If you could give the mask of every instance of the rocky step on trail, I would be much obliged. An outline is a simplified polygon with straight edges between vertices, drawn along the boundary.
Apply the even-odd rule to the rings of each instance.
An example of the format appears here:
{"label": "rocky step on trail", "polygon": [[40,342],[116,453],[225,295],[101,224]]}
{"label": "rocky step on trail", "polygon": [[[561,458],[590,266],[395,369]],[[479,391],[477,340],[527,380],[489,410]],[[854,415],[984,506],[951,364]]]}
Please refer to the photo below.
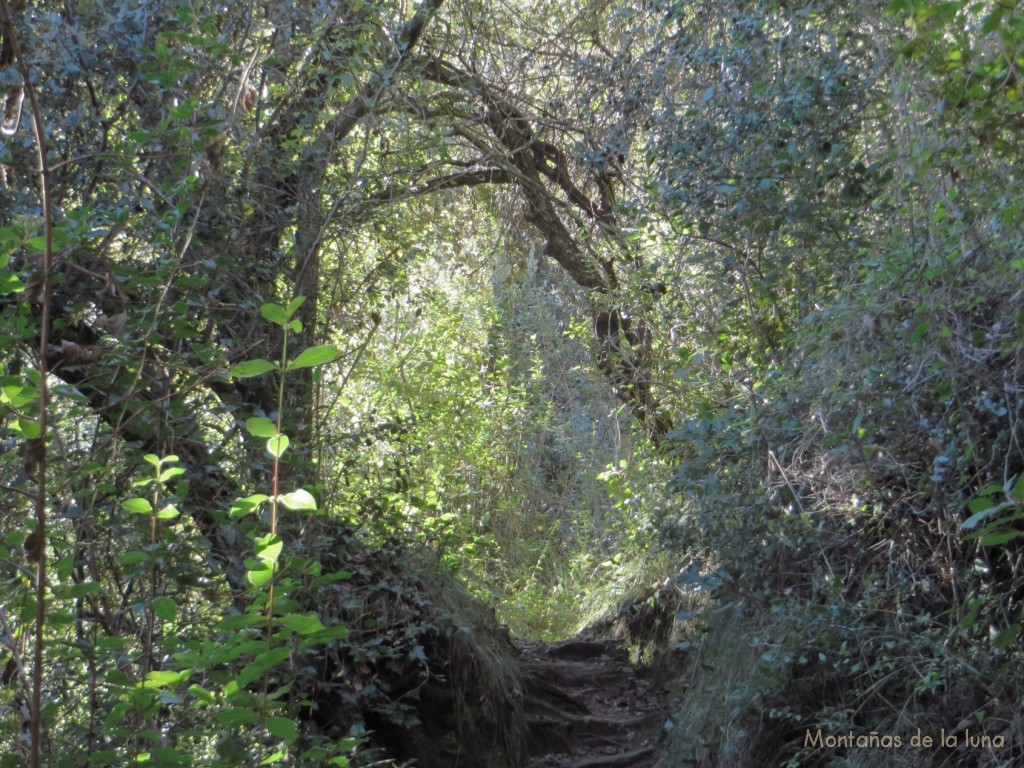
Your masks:
{"label": "rocky step on trail", "polygon": [[652,768],[658,763],[659,753],[657,744],[667,717],[668,703],[666,693],[651,681],[644,678],[641,669],[629,663],[626,653],[616,643],[576,639],[554,644],[518,642],[532,694],[526,703],[529,735],[529,768]]}

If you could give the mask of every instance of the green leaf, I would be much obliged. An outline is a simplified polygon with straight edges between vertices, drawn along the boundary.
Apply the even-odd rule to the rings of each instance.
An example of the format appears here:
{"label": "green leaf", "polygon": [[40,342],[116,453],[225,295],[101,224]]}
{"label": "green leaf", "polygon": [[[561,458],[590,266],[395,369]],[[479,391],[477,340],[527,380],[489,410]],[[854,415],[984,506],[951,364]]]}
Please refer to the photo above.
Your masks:
{"label": "green leaf", "polygon": [[317,506],[314,497],[307,491],[303,489],[299,489],[290,493],[279,496],[278,500],[284,506],[289,509],[294,511],[303,510],[316,510]]}
{"label": "green leaf", "polygon": [[343,625],[337,625],[332,627],[327,627],[309,635],[307,640],[303,642],[303,648],[307,643],[313,645],[330,641],[343,639],[349,635],[349,629]]}
{"label": "green leaf", "polygon": [[26,286],[16,275],[10,273],[0,274],[0,295],[15,293],[19,293],[25,290]]}
{"label": "green leaf", "polygon": [[171,467],[162,471],[159,476],[159,482],[165,483],[170,480],[185,473],[185,469],[181,467]]}
{"label": "green leaf", "polygon": [[157,514],[158,519],[163,520],[172,520],[177,518],[180,514],[179,510],[172,504],[167,504]]}
{"label": "green leaf", "polygon": [[171,686],[184,681],[191,675],[192,670],[174,671],[160,671],[151,671],[146,677],[144,682],[139,685],[143,688],[157,688]]}
{"label": "green leaf", "polygon": [[289,302],[286,312],[289,318],[306,302],[306,296],[297,296]]}
{"label": "green leaf", "polygon": [[278,647],[265,652],[258,654],[255,660],[264,670],[270,669],[292,658],[293,653],[291,647]]}
{"label": "green leaf", "polygon": [[961,524],[963,528],[970,530],[974,528],[983,520],[1012,506],[1009,502],[1003,502],[999,504],[994,504],[989,498],[976,498],[971,500],[968,504],[969,509],[975,513]]}
{"label": "green leaf", "polygon": [[289,745],[293,744],[297,737],[298,733],[297,727],[292,719],[281,717],[271,717],[266,721],[266,726],[269,733]]}
{"label": "green leaf", "polygon": [[258,713],[254,709],[246,708],[230,708],[213,713],[213,718],[220,724],[230,728],[243,725],[255,723],[259,721]]}
{"label": "green leaf", "polygon": [[245,425],[248,432],[255,437],[273,437],[277,435],[277,428],[275,424],[265,417],[252,417],[246,420]]}
{"label": "green leaf", "polygon": [[310,635],[322,631],[326,628],[315,614],[310,614],[306,615],[296,614],[297,615],[282,616],[277,618],[278,624],[299,634],[306,635]]}
{"label": "green leaf", "polygon": [[1021,624],[1015,624],[1001,631],[996,632],[990,631],[992,638],[992,645],[999,650],[1004,651],[1014,642],[1021,629]]}
{"label": "green leaf", "polygon": [[154,612],[158,617],[166,621],[174,621],[176,615],[177,607],[175,602],[172,598],[166,597],[158,597],[153,600],[152,604]]}
{"label": "green leaf", "polygon": [[24,386],[12,377],[5,377],[2,384],[0,384],[0,403],[7,404],[14,408],[20,408],[38,399],[39,395],[38,389]]}
{"label": "green leaf", "polygon": [[115,636],[113,637],[96,637],[95,644],[97,648],[105,650],[123,650],[129,643],[128,639],[120,636]]}
{"label": "green leaf", "polygon": [[266,622],[266,618],[259,614],[239,614],[223,618],[216,626],[216,630],[224,632],[232,632],[239,629],[263,626]]}
{"label": "green leaf", "polygon": [[268,452],[275,457],[279,457],[283,454],[290,444],[290,440],[288,436],[283,434],[271,438],[267,441],[266,445]]}
{"label": "green leaf", "polygon": [[143,498],[136,497],[126,500],[123,504],[123,506],[128,512],[138,514],[148,514],[152,512],[153,508],[150,502]]}
{"label": "green leaf", "polygon": [[336,347],[329,345],[321,345],[323,346],[312,347],[304,350],[289,363],[288,368],[289,370],[301,368],[318,366],[328,362],[334,359],[338,356],[339,352]]}
{"label": "green leaf", "polygon": [[150,753],[153,764],[161,767],[171,765],[184,765],[188,766],[193,764],[193,759],[191,754],[186,754],[178,750],[168,747],[158,747],[154,746]]}
{"label": "green leaf", "polygon": [[276,563],[265,561],[258,561],[247,571],[246,575],[249,582],[256,587],[261,587],[272,579],[276,571]]}
{"label": "green leaf", "polygon": [[278,370],[279,366],[275,363],[264,359],[256,359],[244,362],[232,368],[230,375],[235,378],[246,378],[261,375],[270,371]]}
{"label": "green leaf", "polygon": [[150,464],[155,468],[159,468],[161,463],[159,457],[154,454],[150,453],[143,456],[144,461]]}
{"label": "green leaf", "polygon": [[132,550],[134,551],[129,551],[119,556],[118,561],[121,565],[130,565],[145,561],[150,558],[150,554],[144,551]]}
{"label": "green leaf", "polygon": [[1024,473],[1022,473],[1011,490],[1008,493],[1009,498],[1016,502],[1024,502]]}
{"label": "green leaf", "polygon": [[71,585],[67,590],[66,597],[71,598],[76,598],[97,593],[101,591],[101,585],[93,581],[89,581]]}
{"label": "green leaf", "polygon": [[236,519],[244,516],[252,512],[262,503],[269,499],[268,495],[260,494],[255,494],[247,497],[236,499],[232,504],[229,510],[229,517]]}
{"label": "green leaf", "polygon": [[26,439],[33,440],[38,439],[41,434],[41,424],[38,422],[30,419],[22,418],[18,418],[18,426],[22,434]]}
{"label": "green leaf", "polygon": [[987,35],[998,29],[1002,21],[1005,10],[1001,4],[997,3],[993,9],[984,19],[982,23],[981,30],[982,34]]}
{"label": "green leaf", "polygon": [[261,306],[261,314],[265,319],[282,327],[286,325],[291,315],[283,308],[277,304],[269,303]]}
{"label": "green leaf", "polygon": [[1000,546],[1021,536],[1024,532],[1016,530],[1005,530],[980,536],[978,539],[981,546]]}
{"label": "green leaf", "polygon": [[279,749],[260,761],[259,765],[264,766],[271,765],[284,759],[288,755],[284,749]]}
{"label": "green leaf", "polygon": [[995,502],[986,496],[974,498],[968,502],[968,506],[971,512],[976,513],[983,512],[994,507],[995,507]]}
{"label": "green leaf", "polygon": [[271,533],[255,538],[255,551],[258,557],[262,560],[272,562],[277,561],[283,548],[283,542],[277,534]]}

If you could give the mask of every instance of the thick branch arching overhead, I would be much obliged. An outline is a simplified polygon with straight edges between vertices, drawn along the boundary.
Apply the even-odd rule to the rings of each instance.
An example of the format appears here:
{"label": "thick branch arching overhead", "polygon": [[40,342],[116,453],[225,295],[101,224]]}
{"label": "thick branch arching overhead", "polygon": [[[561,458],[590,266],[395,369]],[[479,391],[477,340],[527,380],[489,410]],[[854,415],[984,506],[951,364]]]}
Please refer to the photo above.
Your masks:
{"label": "thick branch arching overhead", "polygon": [[[587,223],[608,242],[613,252],[624,254],[631,265],[640,262],[622,235],[607,167],[598,169],[573,162],[567,152],[539,136],[528,116],[505,94],[478,75],[459,68],[436,57],[421,57],[416,64],[423,77],[474,105],[480,117],[475,126],[461,125],[460,132],[474,149],[495,145],[478,163],[488,167],[441,176],[397,195],[408,198],[440,189],[489,183],[517,185],[526,207],[524,218],[546,239],[546,252],[587,295],[591,303],[600,367],[651,438],[659,443],[667,432],[668,422],[660,413],[651,385],[651,332],[647,320],[616,298],[620,281],[614,258],[601,258],[582,234]],[[596,190],[588,196],[586,189]]]}

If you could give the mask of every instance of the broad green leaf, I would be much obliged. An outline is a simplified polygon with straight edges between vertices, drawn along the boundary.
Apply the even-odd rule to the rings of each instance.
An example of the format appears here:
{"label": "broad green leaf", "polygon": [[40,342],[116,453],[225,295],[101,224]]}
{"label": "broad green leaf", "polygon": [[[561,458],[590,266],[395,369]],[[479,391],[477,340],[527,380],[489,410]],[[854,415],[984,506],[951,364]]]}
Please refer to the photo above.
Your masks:
{"label": "broad green leaf", "polygon": [[244,378],[257,376],[271,371],[278,370],[278,365],[270,361],[263,359],[256,359],[241,363],[230,370],[230,375],[235,378]]}
{"label": "broad green leaf", "polygon": [[9,273],[0,274],[0,295],[23,292],[26,287],[24,283],[16,275]]}
{"label": "broad green leaf", "polygon": [[213,713],[213,718],[220,724],[229,728],[259,722],[259,715],[255,709],[245,708],[229,708]]}
{"label": "broad green leaf", "polygon": [[262,766],[271,765],[284,759],[288,755],[284,749],[279,749],[260,761],[259,765]]}
{"label": "broad green leaf", "polygon": [[277,647],[259,654],[256,656],[255,660],[264,670],[272,668],[291,658],[293,653],[291,647]]}
{"label": "broad green leaf", "polygon": [[229,510],[229,517],[236,519],[245,516],[253,511],[262,503],[269,499],[268,495],[260,494],[255,494],[248,497],[236,499],[231,506]]}
{"label": "broad green leaf", "polygon": [[155,468],[159,468],[161,463],[159,457],[154,454],[150,453],[143,456],[143,460],[150,464]]}
{"label": "broad green leaf", "polygon": [[298,615],[293,615],[276,617],[278,624],[299,634],[306,635],[310,635],[322,631],[325,627],[317,616],[313,614],[305,615]]}
{"label": "broad green leaf", "polygon": [[266,622],[266,618],[259,614],[239,614],[223,618],[216,626],[216,630],[227,632],[235,631],[239,629],[263,626]]}
{"label": "broad green leaf", "polygon": [[158,597],[153,600],[153,609],[155,614],[160,618],[166,621],[173,621],[176,616],[177,607],[175,602],[172,598],[166,597]]}
{"label": "broad green leaf", "polygon": [[153,763],[159,766],[178,765],[191,766],[193,762],[192,754],[169,747],[152,747],[150,753]]}
{"label": "broad green leaf", "polygon": [[244,666],[241,670],[236,673],[234,682],[240,687],[244,688],[248,686],[253,682],[259,679],[265,674],[266,670],[264,666],[256,663],[251,663]]}
{"label": "broad green leaf", "polygon": [[267,699],[271,701],[279,699],[283,697],[288,693],[289,693],[293,686],[293,681],[290,681],[282,685],[277,686],[273,691],[268,692]]}
{"label": "broad green leaf", "polygon": [[294,313],[306,302],[306,297],[302,296],[297,296],[289,302],[286,312],[288,318],[291,318]]}
{"label": "broad green leaf", "polygon": [[137,514],[148,514],[152,512],[153,508],[151,504],[147,499],[137,497],[126,500],[123,504],[123,507],[129,512]]}
{"label": "broad green leaf", "polygon": [[315,499],[309,492],[303,489],[298,490],[279,496],[280,503],[287,508],[294,511],[303,510],[316,510],[317,508]]}
{"label": "broad green leaf", "polygon": [[995,502],[990,498],[984,496],[971,499],[968,503],[968,506],[971,512],[976,513],[985,511],[991,508],[995,507]]}
{"label": "broad green leaf", "polygon": [[71,585],[67,590],[66,597],[71,598],[75,598],[97,593],[101,591],[101,585],[93,581],[89,581]]}
{"label": "broad green leaf", "polygon": [[128,638],[117,636],[111,637],[97,637],[95,640],[95,644],[97,648],[105,650],[120,650],[126,647],[129,643]]}
{"label": "broad green leaf", "polygon": [[56,626],[66,626],[74,623],[75,617],[71,612],[61,609],[48,610],[47,619],[48,624]]}
{"label": "broad green leaf", "polygon": [[1000,631],[993,630],[995,629],[990,627],[990,635],[992,638],[992,646],[1004,652],[1014,641],[1021,630],[1021,624],[1018,623]]}
{"label": "broad green leaf", "polygon": [[314,587],[332,583],[341,580],[347,580],[351,578],[352,574],[346,571],[339,571],[321,575],[315,578],[312,583]]}
{"label": "broad green leaf", "polygon": [[13,377],[5,377],[3,384],[0,384],[0,403],[9,405],[14,408],[20,408],[30,403],[39,398],[39,393],[38,389],[22,385],[19,380]]}
{"label": "broad green leaf", "polygon": [[290,444],[290,440],[288,436],[283,434],[269,439],[266,444],[267,450],[274,456],[279,457],[283,454]]}
{"label": "broad green leaf", "polygon": [[167,504],[157,514],[158,519],[163,520],[172,520],[177,518],[180,514],[179,510],[172,504]]}
{"label": "broad green leaf", "polygon": [[277,435],[277,429],[275,424],[265,417],[252,417],[247,419],[245,425],[248,432],[255,437],[272,437]]}
{"label": "broad green leaf", "polygon": [[971,511],[975,513],[967,519],[961,524],[963,528],[970,530],[974,528],[983,520],[1012,506],[1010,502],[1004,502],[997,504],[986,498],[977,498],[970,501],[968,505]]}
{"label": "broad green leaf", "polygon": [[273,562],[277,561],[283,548],[283,542],[277,534],[271,533],[255,538],[255,551],[258,557],[262,560]]}
{"label": "broad green leaf", "polygon": [[139,685],[143,688],[155,688],[171,686],[184,681],[191,675],[192,670],[174,671],[161,671],[155,670],[147,674],[145,681]]}
{"label": "broad green leaf", "polygon": [[248,580],[254,587],[260,587],[264,585],[272,579],[276,570],[276,563],[265,561],[260,561],[253,564],[246,574]]}
{"label": "broad green leaf", "polygon": [[334,359],[338,356],[338,351],[336,347],[329,345],[313,347],[304,350],[289,363],[288,370],[309,367],[314,367],[328,362]]}
{"label": "broad green leaf", "polygon": [[289,745],[293,744],[297,737],[298,733],[297,727],[292,719],[281,717],[271,717],[266,721],[266,726],[269,733]]}
{"label": "broad green leaf", "polygon": [[1014,502],[1024,502],[1024,473],[1022,473],[1011,490],[1010,490],[1008,495]]}
{"label": "broad green leaf", "polygon": [[23,436],[30,440],[38,439],[41,434],[41,424],[34,420],[23,418],[18,418],[18,426]]}
{"label": "broad green leaf", "polygon": [[342,625],[332,626],[311,634],[300,644],[300,648],[304,648],[331,641],[343,639],[348,636],[349,632],[348,628]]}
{"label": "broad green leaf", "polygon": [[121,565],[130,565],[148,560],[150,558],[150,554],[144,551],[132,550],[134,551],[129,551],[119,556],[118,561]]}
{"label": "broad green leaf", "polygon": [[161,472],[159,478],[159,482],[165,483],[169,480],[181,475],[185,474],[185,469],[181,467],[169,467]]}
{"label": "broad green leaf", "polygon": [[261,315],[267,320],[280,326],[284,327],[287,323],[290,316],[284,308],[276,304],[268,303],[261,306]]}
{"label": "broad green leaf", "polygon": [[977,538],[982,546],[1001,546],[1021,536],[1024,532],[1016,530],[1004,530],[983,535]]}

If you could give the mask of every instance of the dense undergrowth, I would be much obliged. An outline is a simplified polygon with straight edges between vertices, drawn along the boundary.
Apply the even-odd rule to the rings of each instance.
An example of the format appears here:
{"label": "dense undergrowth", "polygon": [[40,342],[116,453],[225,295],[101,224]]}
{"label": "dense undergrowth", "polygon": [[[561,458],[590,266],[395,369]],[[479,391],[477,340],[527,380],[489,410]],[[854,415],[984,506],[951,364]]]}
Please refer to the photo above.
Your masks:
{"label": "dense undergrowth", "polygon": [[[0,561],[1,765],[105,766],[368,765],[418,759],[421,765],[523,765],[528,687],[509,637],[559,639],[581,631],[618,638],[677,695],[664,740],[667,766],[1011,766],[1024,760],[1022,609],[1024,594],[1024,342],[1021,169],[1023,20],[1015,2],[709,2],[444,4],[270,3],[266,9],[167,0],[144,8],[17,3],[3,33],[4,142],[0,159]],[[15,63],[39,74],[38,134],[18,124],[24,94]],[[915,746],[914,737],[946,734],[956,746]],[[16,63],[13,29],[29,51]]]}
{"label": "dense undergrowth", "polygon": [[[718,303],[699,321],[679,379],[689,405],[674,434],[679,506],[662,520],[675,548],[707,569],[700,579],[684,570],[681,587],[693,582],[714,595],[694,627],[692,678],[681,692],[679,716],[669,744],[674,759],[700,765],[1014,765],[1023,758],[1024,724],[1020,717],[1022,593],[1021,525],[1024,490],[1020,229],[1018,116],[1012,75],[1019,54],[1020,24],[997,9],[946,4],[941,10],[894,2],[892,22],[908,20],[903,50],[873,51],[860,61],[862,82],[869,90],[879,73],[896,86],[856,120],[872,140],[849,138],[869,180],[837,232],[820,232],[828,252],[806,242],[792,259],[800,234],[784,225],[762,252],[766,263],[781,258],[793,291],[750,309],[750,328],[774,330],[748,337],[746,350],[716,331],[728,324],[729,303]],[[998,29],[1003,48],[993,48],[978,29]],[[933,738],[931,749],[912,741],[922,734]],[[834,195],[851,195],[849,182]]]}

